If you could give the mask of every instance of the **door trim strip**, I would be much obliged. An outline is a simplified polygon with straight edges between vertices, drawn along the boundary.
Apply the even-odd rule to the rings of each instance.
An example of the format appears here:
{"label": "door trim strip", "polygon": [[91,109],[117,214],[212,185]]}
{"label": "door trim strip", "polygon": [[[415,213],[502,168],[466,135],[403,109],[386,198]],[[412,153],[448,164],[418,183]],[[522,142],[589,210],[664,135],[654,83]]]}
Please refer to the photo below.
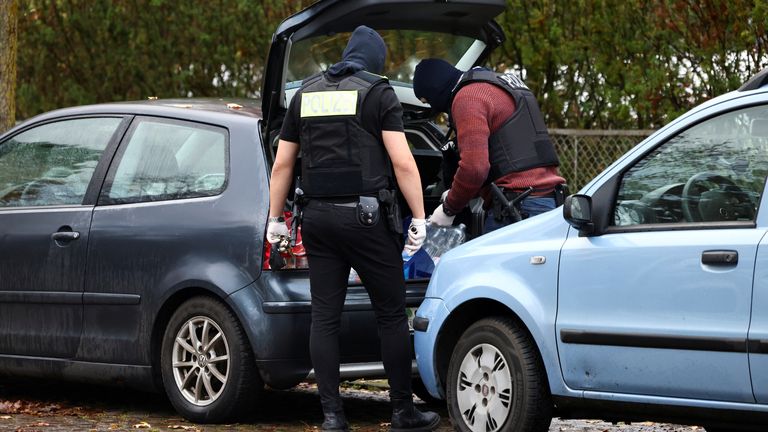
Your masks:
{"label": "door trim strip", "polygon": [[560,339],[563,343],[627,347],[708,351],[747,353],[747,340],[738,338],[719,338],[688,336],[677,336],[644,334],[593,332],[569,329],[561,329],[560,334]]}

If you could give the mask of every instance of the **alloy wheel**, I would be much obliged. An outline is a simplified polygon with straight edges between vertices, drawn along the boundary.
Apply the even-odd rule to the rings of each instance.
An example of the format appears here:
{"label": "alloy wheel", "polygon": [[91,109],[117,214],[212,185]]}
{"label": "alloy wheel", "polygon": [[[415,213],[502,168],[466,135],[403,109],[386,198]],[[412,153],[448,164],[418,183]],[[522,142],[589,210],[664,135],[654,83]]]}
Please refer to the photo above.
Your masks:
{"label": "alloy wheel", "polygon": [[172,356],[173,375],[178,389],[187,401],[197,406],[205,406],[214,402],[223,392],[227,384],[230,370],[230,350],[225,334],[216,322],[205,316],[196,316],[186,321],[179,330],[173,343]]}

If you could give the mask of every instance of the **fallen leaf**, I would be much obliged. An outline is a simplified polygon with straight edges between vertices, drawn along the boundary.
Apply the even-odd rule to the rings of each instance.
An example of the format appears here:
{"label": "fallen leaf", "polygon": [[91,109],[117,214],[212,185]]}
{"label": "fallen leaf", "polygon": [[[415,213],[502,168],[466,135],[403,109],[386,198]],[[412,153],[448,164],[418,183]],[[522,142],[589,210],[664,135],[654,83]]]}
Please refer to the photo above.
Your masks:
{"label": "fallen leaf", "polygon": [[50,424],[43,422],[39,422],[30,425],[28,426],[37,427],[45,427],[50,426]]}
{"label": "fallen leaf", "polygon": [[141,422],[137,424],[132,425],[134,429],[147,429],[151,428],[151,425],[149,423],[145,422]]}

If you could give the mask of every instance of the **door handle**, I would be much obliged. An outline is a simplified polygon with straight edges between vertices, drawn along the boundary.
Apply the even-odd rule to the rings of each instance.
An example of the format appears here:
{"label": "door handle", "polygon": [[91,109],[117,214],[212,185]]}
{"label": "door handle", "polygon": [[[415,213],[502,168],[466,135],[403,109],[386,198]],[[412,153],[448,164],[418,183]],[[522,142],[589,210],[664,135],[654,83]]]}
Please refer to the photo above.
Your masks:
{"label": "door handle", "polygon": [[56,232],[51,235],[51,240],[58,242],[69,242],[80,238],[80,233],[75,231],[59,231],[61,232]]}
{"label": "door handle", "polygon": [[714,250],[710,251],[703,251],[701,259],[701,263],[705,265],[718,266],[735,266],[738,262],[738,252],[733,250]]}

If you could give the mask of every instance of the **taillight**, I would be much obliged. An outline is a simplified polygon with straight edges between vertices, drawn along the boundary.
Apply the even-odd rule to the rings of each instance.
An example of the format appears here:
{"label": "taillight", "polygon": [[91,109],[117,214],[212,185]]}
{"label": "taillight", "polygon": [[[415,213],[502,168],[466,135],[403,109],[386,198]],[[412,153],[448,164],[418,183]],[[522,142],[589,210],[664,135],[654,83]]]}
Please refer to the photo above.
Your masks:
{"label": "taillight", "polygon": [[[301,227],[299,226],[295,245],[288,250],[280,252],[285,262],[285,266],[281,269],[307,269],[308,267],[306,252],[303,245],[301,233]],[[267,270],[271,269],[269,262],[270,255],[273,254],[272,245],[265,241],[265,244],[263,262],[263,269]],[[285,222],[290,232],[292,220],[292,213],[287,210],[284,214]]]}

